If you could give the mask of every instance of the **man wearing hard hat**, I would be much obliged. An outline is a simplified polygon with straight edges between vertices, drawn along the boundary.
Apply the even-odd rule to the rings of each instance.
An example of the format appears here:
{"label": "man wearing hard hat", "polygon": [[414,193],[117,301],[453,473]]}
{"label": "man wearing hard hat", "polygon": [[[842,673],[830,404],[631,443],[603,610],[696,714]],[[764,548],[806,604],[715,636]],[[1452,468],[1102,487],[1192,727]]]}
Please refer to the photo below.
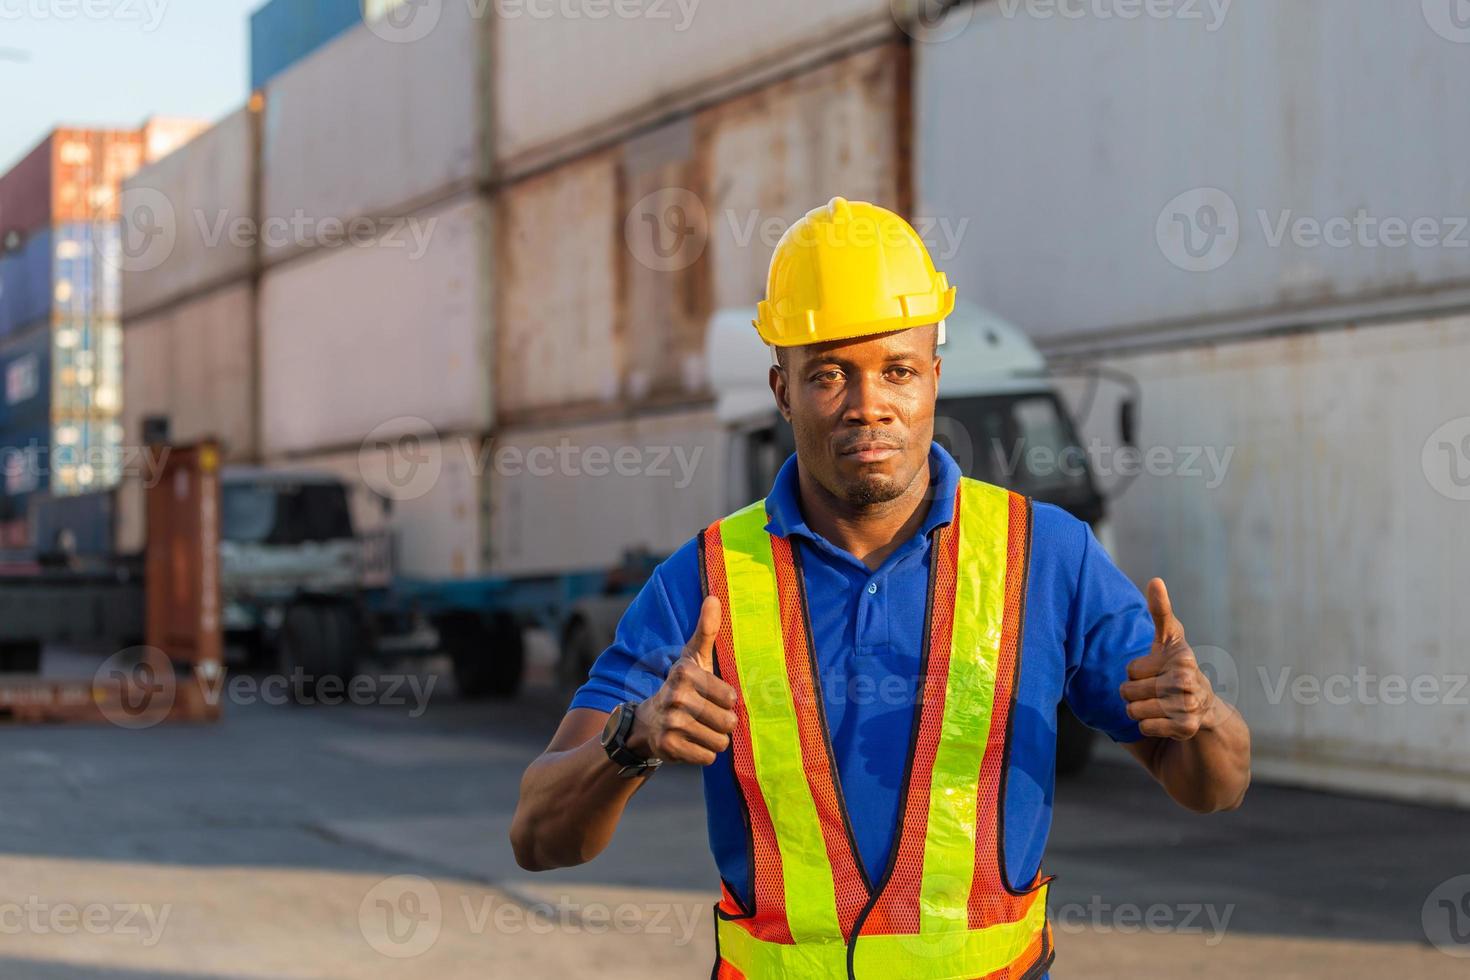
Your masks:
{"label": "man wearing hard hat", "polygon": [[531,871],[585,863],[606,847],[629,799],[663,762],[702,765],[710,844],[721,876],[715,977],[1033,978],[1043,976],[1054,958],[1041,856],[1050,823],[1058,706],[1064,698],[1079,719],[1125,745],[1179,803],[1200,813],[1236,808],[1249,783],[1249,730],[1200,670],[1161,580],[1149,582],[1147,601],[1111,561],[1086,525],[1057,508],[966,477],[933,436],[943,325],[957,296],[907,221],[883,208],[838,198],[793,225],[776,249],[756,328],[777,355],[769,380],[779,410],[793,427],[797,449],[776,477],[769,496],[709,526],[660,566],[620,622],[614,644],[598,659],[546,752],[527,770],[511,835],[518,861]]}

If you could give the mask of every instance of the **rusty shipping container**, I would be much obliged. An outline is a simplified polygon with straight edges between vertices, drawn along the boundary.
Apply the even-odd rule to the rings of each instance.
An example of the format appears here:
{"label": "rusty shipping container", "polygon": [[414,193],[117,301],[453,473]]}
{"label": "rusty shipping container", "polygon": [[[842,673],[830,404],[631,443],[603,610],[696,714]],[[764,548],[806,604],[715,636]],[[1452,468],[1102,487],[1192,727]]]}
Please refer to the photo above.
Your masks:
{"label": "rusty shipping container", "polygon": [[179,299],[251,276],[255,269],[256,206],[260,99],[256,99],[190,140],[185,147],[140,170],[124,184],[127,227],[134,233],[153,227],[163,229],[158,242],[135,242],[136,254],[122,277],[122,311],[127,320]]}
{"label": "rusty shipping container", "polygon": [[473,194],[402,222],[368,244],[343,244],[267,270],[261,282],[259,300],[261,416],[261,451],[269,457],[320,453],[356,446],[372,433],[381,436],[431,427],[439,432],[484,432],[492,426],[491,207]]}
{"label": "rusty shipping container", "polygon": [[550,414],[589,419],[632,410],[695,404],[709,397],[703,359],[706,322],[716,307],[754,305],[763,293],[770,257],[783,230],[807,211],[840,194],[907,209],[908,56],[903,44],[884,43],[702,110],[603,151],[510,185],[499,198],[496,413],[508,425],[534,422]]}
{"label": "rusty shipping container", "polygon": [[[1207,669],[1252,725],[1254,768],[1269,777],[1337,789],[1470,805],[1470,714],[1463,708],[1470,624],[1458,611],[1469,575],[1470,425],[1462,380],[1470,355],[1470,320],[1462,316],[1361,326],[1111,358],[1098,362],[1137,380],[1141,397],[1138,443],[1145,465],[1112,505],[1118,562],[1136,583],[1160,575],[1168,581],[1176,609]],[[1095,410],[1082,440],[1099,448],[1099,479],[1117,487],[1127,461],[1115,448],[1114,411]]]}

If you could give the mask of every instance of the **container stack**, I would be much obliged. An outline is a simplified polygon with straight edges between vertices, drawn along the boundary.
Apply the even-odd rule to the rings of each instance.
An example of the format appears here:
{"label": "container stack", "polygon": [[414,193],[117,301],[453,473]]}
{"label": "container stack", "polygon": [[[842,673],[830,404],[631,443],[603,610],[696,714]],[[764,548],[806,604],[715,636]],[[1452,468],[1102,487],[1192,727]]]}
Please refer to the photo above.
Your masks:
{"label": "container stack", "polygon": [[162,232],[129,258],[123,280],[122,300],[125,373],[121,422],[126,445],[136,448],[136,462],[124,475],[119,495],[117,547],[128,554],[142,548],[144,487],[154,465],[147,442],[160,436],[177,445],[213,438],[227,461],[254,461],[259,451],[256,399],[256,283],[258,271],[256,224],[261,100],[257,97],[176,152],[139,171],[123,188],[134,220],[150,214]]}
{"label": "container stack", "polygon": [[[262,171],[262,218],[277,225],[363,222],[375,239],[365,247],[335,247],[310,235],[265,246],[260,298],[262,451],[267,461],[330,468],[394,496],[402,572],[431,578],[605,567],[631,547],[668,551],[722,506],[712,454],[723,450],[702,365],[707,316],[721,303],[754,304],[776,236],[769,229],[839,192],[902,204],[908,192],[902,154],[908,64],[886,1],[826,0],[822,3],[703,8],[689,23],[657,18],[481,17],[471,5],[450,4],[355,28],[277,77],[267,88]],[[566,444],[577,454],[637,450],[641,472],[592,478],[575,459],[535,473],[499,461]],[[440,475],[421,492],[402,493],[380,483],[398,439],[421,439]],[[679,242],[672,262],[631,214],[641,209],[657,219],[692,195],[696,241]],[[658,462],[677,452],[703,463],[675,493]],[[830,129],[804,127],[808,118],[829,118]]]}
{"label": "container stack", "polygon": [[3,484],[0,488],[0,522],[7,525],[3,538],[13,548],[27,545],[26,519],[33,498],[83,495],[105,490],[117,482],[122,464],[122,356],[119,320],[122,253],[119,188],[152,154],[166,152],[198,128],[183,120],[159,119],[136,130],[57,129],[0,179],[0,403],[0,446],[4,450]]}
{"label": "container stack", "polygon": [[[1470,572],[1470,409],[1463,380],[1470,371],[1470,235],[1467,230],[1469,130],[1449,125],[1470,82],[1470,61],[1413,7],[1314,0],[1288,5],[1238,4],[1218,23],[1207,17],[1111,22],[1010,17],[995,3],[954,10],[937,30],[947,43],[915,46],[919,208],[969,223],[948,275],[966,293],[1028,328],[1053,358],[1134,381],[1139,395],[1138,476],[1126,478],[1114,411],[1094,411],[1087,427],[1103,486],[1123,490],[1112,505],[1118,561],[1136,582],[1164,575],[1193,642],[1253,725],[1256,770],[1324,786],[1463,801],[1470,719],[1444,699],[1462,672],[1470,631],[1455,610]],[[1357,689],[1360,677],[1420,683],[1419,700]],[[1300,696],[1289,686],[1303,679],[1339,693]],[[1159,79],[1210,79],[1208,85],[1159,85]]]}

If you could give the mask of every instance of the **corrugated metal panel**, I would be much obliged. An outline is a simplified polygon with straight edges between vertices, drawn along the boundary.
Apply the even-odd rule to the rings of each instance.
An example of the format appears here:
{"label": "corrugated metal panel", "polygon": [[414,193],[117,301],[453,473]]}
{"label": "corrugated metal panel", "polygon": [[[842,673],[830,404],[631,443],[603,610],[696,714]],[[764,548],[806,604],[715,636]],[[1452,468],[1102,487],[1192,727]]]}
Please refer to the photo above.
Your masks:
{"label": "corrugated metal panel", "polygon": [[312,452],[355,446],[370,433],[417,428],[416,418],[445,431],[485,431],[492,423],[491,376],[490,205],[473,196],[411,220],[395,238],[371,247],[330,249],[267,271],[262,281],[260,297],[262,424],[263,451],[269,455]]}
{"label": "corrugated metal panel", "polygon": [[330,228],[364,215],[395,215],[488,177],[486,134],[491,114],[481,87],[483,38],[490,20],[475,19],[469,8],[474,4],[446,3],[438,29],[415,43],[392,43],[367,30],[354,31],[280,77],[268,87],[263,138],[263,206],[266,219],[284,223],[264,250],[268,262],[313,243]]}
{"label": "corrugated metal panel", "polygon": [[724,479],[725,433],[713,411],[703,410],[576,426],[516,430],[500,433],[482,454],[482,467],[491,502],[489,543],[490,569],[497,574],[526,574],[616,566],[626,550],[643,549],[655,554],[670,554],[704,526],[724,515],[727,489]]}
{"label": "corrugated metal panel", "polygon": [[854,33],[861,26],[893,30],[890,0],[804,0],[800,4],[773,0],[701,4],[694,0],[634,5],[634,16],[584,11],[584,16],[570,16],[531,2],[500,13],[497,23],[496,58],[498,149],[502,160],[521,158],[580,133],[601,130],[613,132],[702,90],[711,88],[770,63],[813,52]]}
{"label": "corrugated metal panel", "polygon": [[496,272],[499,303],[495,336],[496,410],[514,416],[550,406],[614,401],[620,396],[625,362],[618,296],[620,221],[616,155],[603,153],[509,188],[501,197],[501,223]]}
{"label": "corrugated metal panel", "polygon": [[[1444,122],[1462,116],[1461,96],[1470,86],[1466,49],[1435,33],[1418,4],[1308,0],[1289,4],[1234,4],[1214,31],[1212,5],[1199,4],[1197,17],[1119,19],[1007,16],[1005,4],[966,5],[949,14],[955,27],[972,18],[961,34],[943,43],[916,45],[920,210],[969,222],[959,255],[946,268],[963,294],[1028,327],[1048,343],[1153,324],[1246,320],[1284,311],[1421,293],[1427,309],[1431,289],[1470,286],[1464,247],[1417,247],[1380,228],[1377,247],[1295,244],[1289,232],[1278,248],[1270,243],[1282,219],[1402,221],[1431,218],[1434,237],[1470,238],[1456,227],[1470,197],[1470,129]],[[1223,190],[1230,203],[1193,193],[1203,187]],[[1190,260],[1182,235],[1187,227],[1198,259]]]}
{"label": "corrugated metal panel", "polygon": [[770,258],[782,232],[808,211],[839,195],[904,210],[909,200],[904,157],[906,143],[907,53],[901,45],[884,45],[704,112],[697,119],[702,158],[707,161],[711,225],[709,249],[714,308],[753,307],[764,294]]}
{"label": "corrugated metal panel", "polygon": [[[1463,378],[1470,359],[1470,319],[1459,318],[1337,330],[1110,360],[1105,363],[1137,378],[1142,388],[1139,445],[1158,459],[1112,506],[1120,566],[1137,582],[1163,575],[1196,651],[1207,646],[1217,676],[1237,676],[1238,703],[1252,727],[1256,754],[1343,765],[1357,773],[1356,788],[1377,793],[1384,768],[1409,776],[1418,771],[1470,776],[1470,715],[1449,698],[1463,698],[1470,623],[1459,613],[1470,572],[1470,460]],[[1115,441],[1105,417],[1094,433],[1105,447]],[[1411,693],[1395,692],[1386,678],[1406,679]]]}
{"label": "corrugated metal panel", "polygon": [[717,306],[753,306],[764,291],[770,256],[782,232],[797,218],[838,194],[905,207],[908,181],[902,159],[907,73],[905,50],[894,43],[858,53],[625,141],[612,151],[594,154],[510,186],[502,196],[502,240],[498,252],[497,409],[506,423],[531,422],[548,408],[586,414],[634,406],[688,404],[708,394],[703,357],[708,316]]}
{"label": "corrugated metal panel", "polygon": [[321,470],[337,474],[355,489],[352,498],[355,526],[369,532],[381,527],[381,508],[375,501],[387,496],[393,503],[389,526],[393,537],[397,573],[402,577],[436,579],[471,577],[480,574],[481,532],[483,511],[480,440],[476,437],[446,437],[442,443],[429,439],[407,448],[385,445],[281,461],[283,466]]}
{"label": "corrugated metal panel", "polygon": [[49,135],[0,178],[0,249],[8,248],[12,238],[18,239],[50,224],[53,179],[52,162],[54,137]]}
{"label": "corrugated metal panel", "polygon": [[251,53],[251,89],[263,89],[269,81],[331,40],[354,26],[362,23],[362,0],[271,0],[250,16]]}
{"label": "corrugated metal panel", "polygon": [[123,275],[123,310],[126,317],[149,311],[175,298],[249,275],[254,265],[254,190],[257,156],[256,113],[247,107],[235,112],[188,143],[184,149],[140,171],[125,184],[130,228],[150,228],[153,222],[170,219],[174,234],[165,257],[146,255]]}
{"label": "corrugated metal panel", "polygon": [[123,422],[125,441],[129,446],[140,446],[145,418],[166,415],[171,439],[181,445],[216,438],[226,461],[251,460],[257,455],[255,432],[255,297],[249,282],[220,289],[152,316],[129,323],[124,330]]}
{"label": "corrugated metal panel", "polygon": [[52,229],[48,226],[43,226],[30,232],[17,248],[0,254],[0,338],[15,334],[49,318],[52,298],[51,278],[53,264]]}

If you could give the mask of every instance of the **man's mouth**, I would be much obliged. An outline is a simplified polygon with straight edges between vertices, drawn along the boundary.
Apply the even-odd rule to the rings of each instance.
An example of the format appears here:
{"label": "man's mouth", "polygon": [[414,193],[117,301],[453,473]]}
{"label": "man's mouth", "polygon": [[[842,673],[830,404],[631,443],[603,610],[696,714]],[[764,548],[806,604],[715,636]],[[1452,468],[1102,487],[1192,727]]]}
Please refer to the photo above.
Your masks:
{"label": "man's mouth", "polygon": [[842,457],[864,463],[869,463],[882,461],[897,455],[900,451],[899,447],[890,442],[874,440],[869,440],[852,444],[841,451]]}

